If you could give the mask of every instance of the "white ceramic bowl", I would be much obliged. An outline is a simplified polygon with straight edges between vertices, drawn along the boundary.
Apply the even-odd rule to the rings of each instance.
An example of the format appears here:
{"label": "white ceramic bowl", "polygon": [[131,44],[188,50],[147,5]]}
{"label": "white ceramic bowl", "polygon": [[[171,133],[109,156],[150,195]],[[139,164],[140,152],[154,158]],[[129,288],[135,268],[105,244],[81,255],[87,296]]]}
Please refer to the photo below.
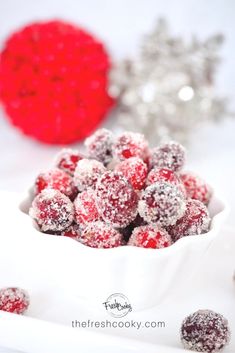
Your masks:
{"label": "white ceramic bowl", "polygon": [[[22,230],[20,235],[25,242],[32,241],[36,260],[39,251],[42,261],[45,257],[46,269],[41,263],[41,269],[46,275],[50,274],[53,281],[83,299],[99,306],[113,293],[122,293],[129,299],[134,311],[158,305],[162,300],[174,295],[196,270],[212,241],[218,235],[228,210],[224,202],[214,195],[210,203],[209,209],[212,220],[209,232],[201,235],[184,237],[171,246],[160,250],[126,246],[109,249],[97,249],[88,247],[67,237],[60,237],[41,233],[36,229],[35,224],[27,214],[30,203],[30,196],[24,195],[13,195],[13,202],[11,202],[11,215],[14,211],[15,225]],[[6,220],[8,216],[7,202],[4,206]]]}

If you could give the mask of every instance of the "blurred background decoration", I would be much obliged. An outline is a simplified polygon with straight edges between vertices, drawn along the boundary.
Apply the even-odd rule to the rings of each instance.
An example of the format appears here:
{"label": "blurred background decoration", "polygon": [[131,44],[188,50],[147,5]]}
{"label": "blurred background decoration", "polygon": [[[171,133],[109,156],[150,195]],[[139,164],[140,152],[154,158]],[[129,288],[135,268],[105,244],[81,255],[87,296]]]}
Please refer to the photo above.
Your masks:
{"label": "blurred background decoration", "polygon": [[119,125],[125,129],[142,132],[153,142],[161,141],[169,138],[173,138],[184,143],[188,141],[190,135],[201,123],[215,121],[227,117],[226,98],[216,96],[215,75],[220,58],[218,53],[224,38],[221,34],[211,36],[203,41],[194,36],[187,41],[170,33],[166,19],[159,19],[156,23],[154,30],[143,37],[138,54],[132,59],[127,59],[119,61],[111,72],[111,79],[110,94],[118,100],[117,112]]}

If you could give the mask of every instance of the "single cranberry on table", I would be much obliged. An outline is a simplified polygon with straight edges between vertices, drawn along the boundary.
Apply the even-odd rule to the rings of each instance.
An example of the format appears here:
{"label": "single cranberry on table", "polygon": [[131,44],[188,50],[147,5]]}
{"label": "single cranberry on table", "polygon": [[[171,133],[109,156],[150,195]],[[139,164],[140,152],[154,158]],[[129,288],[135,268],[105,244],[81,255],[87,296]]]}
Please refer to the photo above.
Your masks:
{"label": "single cranberry on table", "polygon": [[132,234],[128,242],[128,246],[129,245],[140,247],[149,248],[159,249],[167,247],[171,245],[172,241],[170,236],[167,231],[160,227],[159,225],[155,224],[151,224],[149,225],[148,225],[137,227],[133,230]]}
{"label": "single cranberry on table", "polygon": [[114,227],[120,228],[124,228],[134,220],[137,214],[138,196],[131,185],[124,176],[120,173],[113,171],[107,171],[102,175],[97,184],[96,189],[96,204],[100,214],[103,220]]}
{"label": "single cranberry on table", "polygon": [[140,200],[138,209],[141,217],[148,223],[154,223],[158,222],[160,224],[164,227],[170,225],[174,225],[183,215],[186,209],[186,202],[184,194],[181,192],[177,186],[167,182],[156,182],[146,188],[143,192]]}
{"label": "single cranberry on table", "polygon": [[110,163],[113,157],[113,149],[114,137],[112,132],[108,130],[103,128],[98,130],[93,134],[85,140],[85,144],[88,154],[89,158],[94,159],[95,159],[101,162],[106,166]]}
{"label": "single cranberry on table", "polygon": [[74,219],[74,208],[73,204],[69,198],[57,190],[51,189],[46,189],[39,193],[35,198],[29,211],[30,216],[35,220],[39,227],[43,231],[62,231],[69,227],[72,223]]}
{"label": "single cranberry on table", "polygon": [[84,158],[84,157],[79,151],[71,149],[62,149],[60,153],[56,156],[56,160],[55,161],[56,167],[62,170],[72,176],[74,175],[74,172],[76,168],[78,161]]}
{"label": "single cranberry on table", "polygon": [[115,143],[113,149],[114,156],[120,160],[124,160],[133,157],[138,157],[145,161],[148,158],[149,154],[149,148],[148,143],[144,136],[144,135],[138,133],[130,132],[125,132],[122,134],[117,138]]}
{"label": "single cranberry on table", "polygon": [[229,343],[230,337],[230,330],[227,319],[222,316],[222,315],[211,310],[199,310],[185,318],[181,326],[181,341],[185,349],[198,352],[213,353],[219,352]]}
{"label": "single cranberry on table", "polygon": [[208,205],[212,195],[212,189],[209,184],[208,184],[201,178],[195,174],[191,172],[183,172],[179,175],[183,183],[186,190],[187,196],[190,198],[198,200],[202,202],[206,205]]}
{"label": "single cranberry on table", "polygon": [[29,306],[30,301],[28,293],[24,290],[20,288],[14,287],[6,287],[8,288],[4,288],[0,289],[0,310],[1,310],[12,313],[18,314],[22,314],[26,312]]}
{"label": "single cranberry on table", "polygon": [[76,186],[80,192],[87,189],[88,188],[92,188],[94,189],[99,178],[106,170],[105,166],[100,162],[96,160],[82,159],[77,164],[74,175],[74,182]]}
{"label": "single cranberry on table", "polygon": [[36,195],[38,194],[45,189],[54,189],[59,191],[67,196],[73,200],[77,193],[77,188],[76,188],[74,183],[72,177],[62,170],[58,169],[59,168],[55,168],[48,171],[39,174],[35,182],[35,191]]}
{"label": "single cranberry on table", "polygon": [[196,235],[208,232],[209,231],[210,221],[211,221],[207,207],[203,203],[198,200],[188,199],[186,206],[186,210],[182,218],[179,219],[174,225],[167,228],[174,241],[175,241],[185,236]]}
{"label": "single cranberry on table", "polygon": [[123,174],[133,187],[136,190],[140,190],[144,188],[148,172],[148,168],[146,164],[141,158],[137,157],[132,157],[130,158],[125,160],[121,162],[116,165],[115,170]]}
{"label": "single cranberry on table", "polygon": [[185,148],[180,144],[174,141],[170,141],[152,149],[150,152],[150,163],[151,167],[164,168],[166,168],[174,171],[177,172],[181,170],[185,163]]}
{"label": "single cranberry on table", "polygon": [[81,238],[81,242],[86,245],[90,247],[97,248],[110,248],[117,247],[123,245],[123,238],[122,234],[115,229],[110,225],[100,221],[96,221],[98,222],[92,222],[87,225],[82,232]]}

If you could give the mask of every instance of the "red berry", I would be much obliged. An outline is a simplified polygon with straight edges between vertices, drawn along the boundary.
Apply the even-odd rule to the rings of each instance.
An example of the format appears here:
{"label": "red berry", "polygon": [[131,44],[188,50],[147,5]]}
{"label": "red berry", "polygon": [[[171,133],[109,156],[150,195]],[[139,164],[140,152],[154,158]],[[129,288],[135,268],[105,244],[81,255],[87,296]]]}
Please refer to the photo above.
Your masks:
{"label": "red berry", "polygon": [[172,242],[170,236],[167,232],[167,231],[155,224],[151,224],[153,225],[148,225],[142,226],[135,228],[129,240],[128,245],[131,245],[139,247],[150,248],[158,249],[170,246]]}
{"label": "red berry", "polygon": [[56,168],[40,174],[39,174],[35,182],[35,191],[36,195],[43,191],[45,189],[54,189],[59,191],[67,196],[72,199],[76,196],[77,192],[77,190],[74,184],[73,180],[70,175],[59,169]]}
{"label": "red berry", "polygon": [[93,159],[95,159],[103,163],[106,167],[111,161],[113,157],[112,153],[114,136],[113,136],[112,132],[106,129],[103,128],[98,130],[92,135],[85,140],[85,145],[87,149],[88,153],[88,156]]}
{"label": "red berry", "polygon": [[110,68],[109,57],[102,43],[93,36],[81,28],[62,21],[51,21],[43,23],[32,23],[12,34],[8,39],[1,53],[0,66],[0,95],[6,111],[13,124],[18,127],[27,135],[32,136],[41,141],[54,144],[56,143],[65,144],[80,140],[87,136],[98,126],[113,104],[113,100],[108,93],[108,76]]}
{"label": "red berry", "polygon": [[106,169],[102,163],[96,160],[83,159],[78,162],[74,175],[74,182],[80,192],[81,191],[86,190],[88,187],[95,188],[97,181],[102,174],[106,171]]}
{"label": "red berry", "polygon": [[212,194],[212,188],[202,179],[198,176],[192,173],[188,172],[184,172],[182,173],[181,173],[180,177],[185,187],[188,198],[190,198],[198,200],[202,202],[207,205],[209,202],[211,198]]}
{"label": "red berry", "polygon": [[96,205],[95,201],[96,199],[95,191],[91,189],[87,189],[80,193],[79,193],[74,202],[75,214],[75,219],[76,221],[81,227],[87,224],[87,223],[96,221],[100,219],[100,218]]}
{"label": "red berry", "polygon": [[118,137],[114,146],[114,154],[118,159],[123,160],[127,159],[131,157],[138,157],[144,160],[148,157],[148,143],[145,138],[144,135],[137,133],[129,132],[125,132],[120,136]]}
{"label": "red berry", "polygon": [[121,234],[116,230],[109,225],[99,221],[97,222],[89,223],[82,232],[82,242],[86,245],[95,248],[110,248],[117,247],[123,245],[123,238]]}
{"label": "red berry", "polygon": [[117,172],[107,171],[101,177],[98,182],[96,187],[97,197],[97,206],[100,214],[103,220],[113,226],[122,228],[126,226],[136,218],[137,212],[138,197],[136,193],[132,187],[123,175]]}
{"label": "red berry", "polygon": [[181,326],[181,341],[185,349],[197,352],[211,353],[215,353],[220,351],[229,343],[231,334],[229,326],[227,319],[220,314],[215,312],[211,310],[199,310],[185,318]]}
{"label": "red berry", "polygon": [[182,217],[185,211],[186,206],[184,194],[180,191],[178,187],[172,184],[165,182],[158,182],[150,186],[145,189],[139,202],[139,213],[142,218],[148,223],[152,223],[159,222],[163,226],[171,225],[175,224],[178,219]]}
{"label": "red berry", "polygon": [[185,150],[183,146],[176,142],[172,141],[167,143],[163,144],[158,147],[154,148],[151,152],[150,163],[152,167],[165,168],[175,171],[175,172],[181,170],[185,162]]}
{"label": "red berry", "polygon": [[65,236],[75,240],[80,241],[81,235],[81,231],[78,225],[76,224],[72,224],[71,226],[61,232],[61,236]]}
{"label": "red berry", "polygon": [[187,201],[186,210],[182,218],[177,221],[175,225],[168,227],[168,231],[172,237],[174,241],[175,241],[185,236],[201,234],[206,232],[209,230],[210,222],[210,217],[207,209],[205,205],[201,202],[197,200],[191,200],[191,199]]}
{"label": "red berry", "polygon": [[32,218],[37,222],[42,231],[60,231],[64,230],[69,227],[72,223],[74,218],[74,208],[72,203],[69,198],[60,192],[56,190],[52,189],[45,189],[39,194],[35,197],[32,203],[29,213]]}
{"label": "red berry", "polygon": [[72,176],[74,175],[74,172],[76,168],[78,161],[84,158],[78,151],[70,149],[64,149],[57,155],[56,162],[56,166],[60,169]]}
{"label": "red berry", "polygon": [[119,172],[123,174],[133,187],[136,190],[141,190],[145,186],[146,176],[147,178],[148,169],[146,164],[143,160],[138,157],[132,157],[130,158],[125,160],[116,165],[115,169]]}
{"label": "red berry", "polygon": [[0,289],[0,310],[1,310],[12,313],[19,314],[23,314],[28,309],[29,303],[29,297],[28,293],[24,290],[19,288],[11,287],[7,288],[4,288]]}
{"label": "red berry", "polygon": [[177,174],[171,170],[163,168],[161,169],[154,167],[149,173],[147,177],[146,183],[147,185],[151,185],[155,183],[155,182],[159,182],[163,181],[171,183],[174,185],[176,185],[185,195],[186,193],[186,192],[183,184]]}

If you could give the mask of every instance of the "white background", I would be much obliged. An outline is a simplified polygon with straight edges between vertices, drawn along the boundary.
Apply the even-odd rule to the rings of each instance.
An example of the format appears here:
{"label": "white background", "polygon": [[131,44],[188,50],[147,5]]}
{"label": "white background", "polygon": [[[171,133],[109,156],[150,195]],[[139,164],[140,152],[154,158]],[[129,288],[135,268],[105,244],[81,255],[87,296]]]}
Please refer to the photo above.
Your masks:
{"label": "white background", "polygon": [[[72,21],[85,27],[98,36],[106,43],[113,58],[117,59],[135,54],[141,36],[152,28],[155,19],[161,16],[166,17],[175,33],[188,37],[193,33],[203,38],[216,32],[223,32],[226,37],[226,41],[221,51],[223,59],[217,78],[218,92],[229,96],[234,110],[235,86],[234,74],[235,56],[235,27],[234,23],[235,1],[231,0],[188,0],[174,1],[166,0],[162,1],[156,0],[42,0],[0,0],[0,38],[1,42],[15,29],[28,22],[40,19],[61,18]],[[235,224],[235,203],[234,168],[235,156],[235,119],[223,122],[219,125],[207,128],[194,134],[188,157],[191,168],[200,173],[212,183],[216,189],[226,197],[231,205],[232,211],[229,222]],[[22,191],[28,188],[37,173],[43,169],[47,168],[57,148],[40,144],[24,137],[8,124],[2,111],[0,113],[0,189]]]}

